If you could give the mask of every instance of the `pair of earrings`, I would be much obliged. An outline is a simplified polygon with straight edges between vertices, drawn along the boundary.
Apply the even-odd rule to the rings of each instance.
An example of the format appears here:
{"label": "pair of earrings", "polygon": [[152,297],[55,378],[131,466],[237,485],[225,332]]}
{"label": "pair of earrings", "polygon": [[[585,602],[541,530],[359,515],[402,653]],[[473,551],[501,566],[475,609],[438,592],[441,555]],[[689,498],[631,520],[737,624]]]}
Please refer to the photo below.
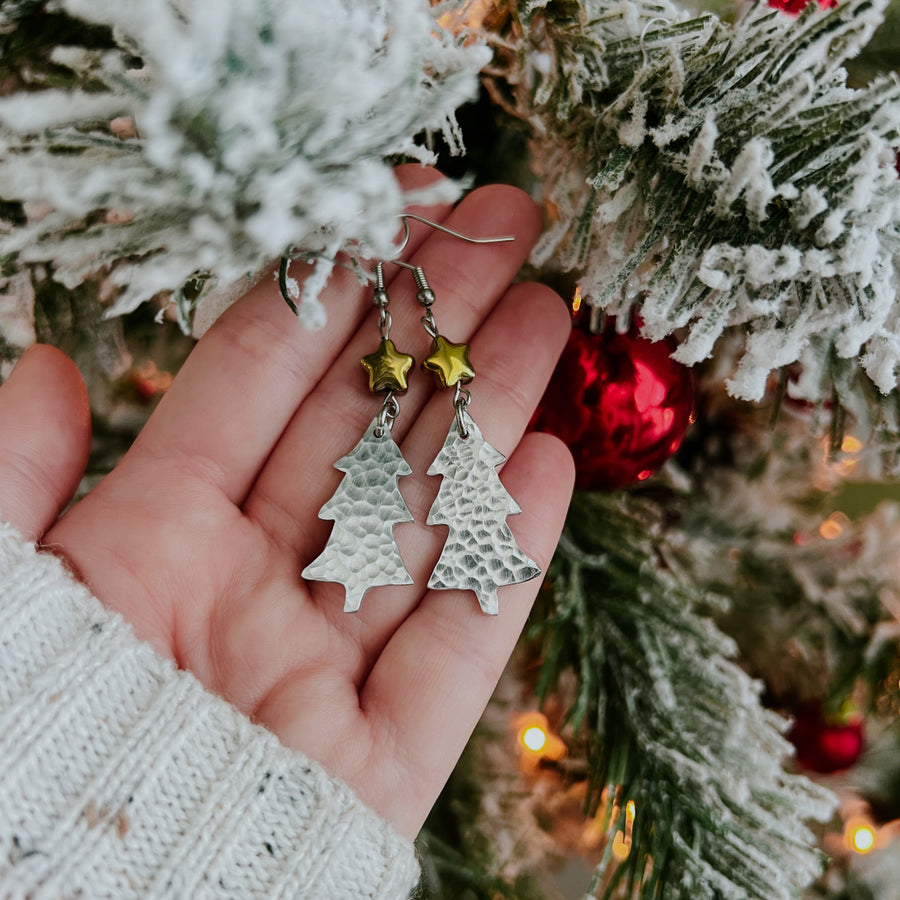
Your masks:
{"label": "pair of earrings", "polygon": [[[433,343],[421,367],[433,374],[441,388],[453,388],[453,419],[442,448],[426,473],[444,476],[439,491],[426,519],[427,525],[447,525],[449,534],[428,583],[428,588],[473,590],[484,613],[498,614],[498,587],[527,581],[541,574],[540,568],[519,548],[505,519],[522,511],[503,486],[495,469],[506,458],[486,441],[468,411],[472,396],[465,387],[475,377],[467,344],[452,343],[439,332],[432,308],[436,298],[421,268],[395,259],[376,263],[373,303],[379,310],[379,347],[360,361],[368,374],[370,391],[384,394],[383,404],[354,448],[333,465],[345,475],[335,492],[319,511],[319,519],[335,521],[324,551],[301,571],[304,578],[344,584],[346,613],[358,610],[366,592],[372,587],[413,583],[393,536],[394,525],[414,520],[398,488],[398,479],[413,472],[390,434],[400,409],[396,394],[407,390],[407,374],[415,362],[412,356],[398,351],[390,339],[391,318],[382,269],[387,261],[411,270],[417,287],[417,302],[426,310],[420,321]],[[472,243],[493,243],[513,238],[472,239],[421,217],[408,214],[402,218],[408,241],[408,217]],[[282,293],[289,299],[285,288],[288,257],[283,258],[281,276]]]}

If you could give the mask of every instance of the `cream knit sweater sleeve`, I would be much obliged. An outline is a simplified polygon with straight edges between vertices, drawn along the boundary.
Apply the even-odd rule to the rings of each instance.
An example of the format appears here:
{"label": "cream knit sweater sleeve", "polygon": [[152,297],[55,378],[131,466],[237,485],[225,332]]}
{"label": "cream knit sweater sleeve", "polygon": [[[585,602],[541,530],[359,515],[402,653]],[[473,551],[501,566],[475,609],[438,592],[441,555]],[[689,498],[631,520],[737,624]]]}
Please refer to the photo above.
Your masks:
{"label": "cream knit sweater sleeve", "polygon": [[280,745],[277,739],[136,639],[123,618],[108,611],[50,555],[38,552],[10,527],[0,523],[0,898],[71,898],[308,898],[318,900],[402,900],[416,884],[418,867],[412,847],[340,783],[307,758]]}

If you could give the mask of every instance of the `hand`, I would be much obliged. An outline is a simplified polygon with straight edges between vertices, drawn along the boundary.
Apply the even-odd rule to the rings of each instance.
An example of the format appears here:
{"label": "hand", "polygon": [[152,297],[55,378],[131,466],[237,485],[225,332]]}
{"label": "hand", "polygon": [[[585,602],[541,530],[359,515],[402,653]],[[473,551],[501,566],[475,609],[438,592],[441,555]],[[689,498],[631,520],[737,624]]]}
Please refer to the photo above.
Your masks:
{"label": "hand", "polygon": [[[500,615],[485,617],[471,592],[429,591],[424,587],[448,531],[423,525],[440,480],[425,475],[454,417],[449,391],[436,391],[428,374],[413,371],[392,433],[415,473],[398,483],[416,522],[397,526],[394,534],[415,585],[372,589],[356,613],[344,614],[342,585],[303,581],[300,571],[322,550],[333,524],[316,516],[343,476],[331,465],[355,445],[382,402],[369,392],[359,360],[379,344],[371,291],[343,269],[335,274],[323,297],[330,318],[323,332],[304,332],[268,278],[228,311],[199,343],[149,422],[114,471],[53,525],[83,471],[89,437],[87,406],[80,376],[65,356],[47,346],[29,350],[0,393],[0,504],[7,519],[68,562],[100,600],[129,619],[137,635],[196,675],[202,683],[353,786],[361,798],[410,838],[416,834],[471,733],[514,646],[541,580],[500,588]],[[561,529],[574,477],[568,451],[550,435],[522,434],[566,339],[570,318],[554,292],[535,284],[510,284],[540,231],[535,205],[517,189],[495,186],[471,193],[455,210],[436,206],[414,210],[468,235],[516,235],[514,244],[470,245],[414,222],[406,256],[423,267],[438,297],[434,309],[441,332],[454,342],[469,341],[476,371],[470,411],[489,441],[508,457],[502,480],[524,511],[508,521],[523,549],[545,570]],[[429,348],[410,273],[389,265],[385,270],[393,315],[392,341],[421,360]],[[402,167],[397,176],[409,187],[438,177],[418,167]]]}

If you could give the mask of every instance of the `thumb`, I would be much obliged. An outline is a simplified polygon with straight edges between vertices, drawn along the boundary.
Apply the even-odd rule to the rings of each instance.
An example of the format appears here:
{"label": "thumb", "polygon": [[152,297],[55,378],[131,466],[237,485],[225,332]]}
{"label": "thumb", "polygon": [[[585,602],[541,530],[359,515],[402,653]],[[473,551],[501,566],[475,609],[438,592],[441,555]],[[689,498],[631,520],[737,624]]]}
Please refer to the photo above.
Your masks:
{"label": "thumb", "polygon": [[71,498],[85,469],[90,445],[90,412],[84,383],[76,366],[63,352],[46,345],[34,345],[25,352],[0,390],[0,516],[14,526],[29,540],[38,540],[56,519],[60,511]]}

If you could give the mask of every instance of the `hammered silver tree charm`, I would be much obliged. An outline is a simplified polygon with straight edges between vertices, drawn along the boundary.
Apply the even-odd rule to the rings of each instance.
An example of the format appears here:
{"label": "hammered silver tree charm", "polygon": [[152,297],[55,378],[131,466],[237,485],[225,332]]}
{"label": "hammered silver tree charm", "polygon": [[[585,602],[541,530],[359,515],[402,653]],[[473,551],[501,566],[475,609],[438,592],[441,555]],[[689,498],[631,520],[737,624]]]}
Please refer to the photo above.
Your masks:
{"label": "hammered silver tree charm", "polygon": [[505,461],[505,457],[485,440],[479,428],[463,408],[458,411],[441,450],[428,470],[428,474],[444,476],[436,499],[428,515],[427,525],[448,525],[449,532],[441,554],[428,583],[429,588],[446,589],[467,589],[475,592],[484,613],[495,615],[499,612],[498,590],[500,586],[524,582],[540,574],[541,570],[519,547],[506,521],[507,517],[521,512],[519,505],[504,488],[495,467]]}
{"label": "hammered silver tree charm", "polygon": [[443,447],[428,470],[428,475],[444,475],[437,497],[427,517],[428,525],[445,525],[450,529],[441,554],[428,583],[429,588],[473,590],[484,613],[495,615],[499,612],[498,587],[527,581],[541,574],[541,569],[518,545],[506,521],[507,517],[522,510],[503,486],[496,469],[506,458],[487,442],[468,412],[470,393],[462,386],[471,382],[476,373],[469,360],[469,345],[452,343],[439,333],[431,308],[435,298],[421,269],[416,268],[414,274],[418,289],[417,300],[427,311],[421,322],[432,339],[431,353],[422,363],[423,368],[432,373],[442,388],[453,387],[455,415]]}
{"label": "hammered silver tree charm", "polygon": [[368,373],[370,391],[385,394],[382,408],[352,451],[333,465],[345,475],[332,497],[319,510],[319,517],[335,523],[325,548],[301,573],[305,579],[343,583],[345,590],[344,612],[357,611],[366,592],[375,586],[412,584],[412,579],[404,564],[393,536],[393,528],[397,523],[414,521],[398,487],[398,478],[412,472],[391,435],[391,427],[400,409],[393,392],[407,390],[406,375],[413,363],[413,357],[398,351],[389,337],[391,319],[387,309],[388,301],[380,262],[375,269],[376,283],[372,302],[379,308],[379,330],[381,341],[376,351],[362,358],[361,363]]}
{"label": "hammered silver tree charm", "polygon": [[414,520],[398,488],[398,477],[411,474],[411,469],[391,436],[390,429],[380,423],[381,413],[372,421],[361,440],[351,452],[333,465],[346,474],[332,496],[319,511],[319,517],[335,523],[327,544],[319,556],[303,570],[302,577],[313,580],[339,582],[345,586],[345,612],[357,611],[367,590],[374,586],[412,584],[412,579],[404,564],[393,536],[394,524]]}

